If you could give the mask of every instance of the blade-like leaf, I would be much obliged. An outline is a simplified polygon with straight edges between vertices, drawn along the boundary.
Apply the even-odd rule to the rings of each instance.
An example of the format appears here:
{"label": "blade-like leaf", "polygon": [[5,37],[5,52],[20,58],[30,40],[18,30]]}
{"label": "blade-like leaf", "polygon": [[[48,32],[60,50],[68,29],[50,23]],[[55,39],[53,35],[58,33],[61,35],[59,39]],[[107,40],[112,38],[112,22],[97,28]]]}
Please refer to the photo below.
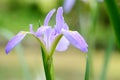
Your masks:
{"label": "blade-like leaf", "polygon": [[120,46],[120,37],[119,33],[120,27],[120,17],[118,8],[116,4],[115,0],[104,0],[106,7],[106,8],[108,12],[108,14],[110,18],[111,22],[113,25],[114,30],[119,44],[119,48]]}

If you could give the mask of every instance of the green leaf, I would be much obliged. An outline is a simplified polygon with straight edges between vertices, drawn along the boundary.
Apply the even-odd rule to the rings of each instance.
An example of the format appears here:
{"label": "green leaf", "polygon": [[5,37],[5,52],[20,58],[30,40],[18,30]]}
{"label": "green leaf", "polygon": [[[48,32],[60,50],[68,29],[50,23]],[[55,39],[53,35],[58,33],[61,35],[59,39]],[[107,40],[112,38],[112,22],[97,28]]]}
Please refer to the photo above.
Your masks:
{"label": "green leaf", "polygon": [[114,30],[119,44],[119,48],[120,46],[120,34],[119,36],[120,30],[119,32],[120,28],[120,17],[118,8],[115,2],[115,0],[104,0],[106,7],[106,8],[108,12],[108,14],[110,18],[111,22],[113,25]]}

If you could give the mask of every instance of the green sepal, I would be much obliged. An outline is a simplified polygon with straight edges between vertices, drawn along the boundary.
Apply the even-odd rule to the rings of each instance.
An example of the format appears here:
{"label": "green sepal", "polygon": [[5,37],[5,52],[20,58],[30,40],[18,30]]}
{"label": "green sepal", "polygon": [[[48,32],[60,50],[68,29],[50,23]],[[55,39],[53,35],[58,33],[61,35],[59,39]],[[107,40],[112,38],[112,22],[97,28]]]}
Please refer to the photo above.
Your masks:
{"label": "green sepal", "polygon": [[59,41],[63,35],[64,34],[59,34],[55,39],[53,42],[53,44],[51,46],[50,52],[50,56],[48,57],[52,57],[52,55],[53,55],[57,45]]}
{"label": "green sepal", "polygon": [[40,44],[40,45],[45,53],[46,55],[48,53],[46,47],[42,41],[37,37],[33,34],[32,33],[33,37],[35,37],[37,39]]}

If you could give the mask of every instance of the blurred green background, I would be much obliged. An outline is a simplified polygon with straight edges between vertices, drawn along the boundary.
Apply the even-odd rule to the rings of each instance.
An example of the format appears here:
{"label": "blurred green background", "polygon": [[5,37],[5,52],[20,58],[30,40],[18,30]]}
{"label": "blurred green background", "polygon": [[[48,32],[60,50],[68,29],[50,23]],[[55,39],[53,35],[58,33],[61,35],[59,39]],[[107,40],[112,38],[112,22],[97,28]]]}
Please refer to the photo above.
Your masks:
{"label": "blurred green background", "polygon": [[[41,25],[42,24],[46,15],[51,9],[56,8],[56,10],[59,6],[63,6],[64,2],[64,0],[0,0],[0,80],[43,80],[44,77],[42,61],[40,52],[40,48],[39,44],[36,39],[28,35],[22,42],[22,43],[18,46],[8,55],[5,54],[5,47],[7,43],[11,38],[11,36],[16,34],[21,30],[25,31],[29,31],[29,24],[33,24],[35,32],[39,26],[39,20]],[[75,30],[79,31],[81,35],[85,38],[89,46],[89,52],[87,53],[92,53],[93,68],[94,80],[98,80],[100,77],[104,63],[104,58],[107,52],[107,49],[110,54],[111,54],[110,57],[107,68],[107,73],[106,80],[120,80],[120,55],[116,37],[114,34],[114,31],[109,19],[107,11],[105,7],[104,1],[102,2],[92,2],[88,1],[86,2],[81,0],[77,0],[73,7],[69,13],[64,13],[64,17],[66,22],[71,30]],[[82,80],[84,79],[86,59],[86,54],[81,52],[77,49],[75,48],[71,45],[67,51],[63,52],[55,52],[54,59],[54,63],[56,80]],[[54,25],[55,21],[55,14],[50,21],[50,25]],[[116,3],[119,8],[120,6],[120,1],[116,0]]]}

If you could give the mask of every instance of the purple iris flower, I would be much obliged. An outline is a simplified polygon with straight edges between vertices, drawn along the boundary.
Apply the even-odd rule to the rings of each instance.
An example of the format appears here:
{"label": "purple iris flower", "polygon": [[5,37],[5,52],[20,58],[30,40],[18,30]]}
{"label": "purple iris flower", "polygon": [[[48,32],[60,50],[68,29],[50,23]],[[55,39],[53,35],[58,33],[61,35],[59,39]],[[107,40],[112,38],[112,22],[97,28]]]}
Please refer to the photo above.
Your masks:
{"label": "purple iris flower", "polygon": [[14,37],[9,41],[6,47],[6,54],[8,54],[16,45],[22,41],[27,34],[31,34],[36,38],[37,38],[40,43],[41,47],[46,50],[47,53],[51,53],[55,49],[58,51],[65,51],[68,47],[70,43],[74,46],[79,49],[83,52],[87,52],[88,50],[87,48],[88,46],[86,42],[82,36],[76,31],[70,31],[68,25],[65,23],[63,15],[63,11],[62,7],[59,7],[56,14],[56,23],[53,29],[52,27],[48,25],[49,21],[54,13],[55,13],[55,9],[51,10],[47,15],[44,21],[44,25],[38,28],[36,32],[33,31],[33,27],[31,23],[30,26],[30,32],[25,31],[21,31]]}
{"label": "purple iris flower", "polygon": [[65,0],[63,5],[64,11],[65,13],[69,13],[73,7],[76,1],[77,0]]}

